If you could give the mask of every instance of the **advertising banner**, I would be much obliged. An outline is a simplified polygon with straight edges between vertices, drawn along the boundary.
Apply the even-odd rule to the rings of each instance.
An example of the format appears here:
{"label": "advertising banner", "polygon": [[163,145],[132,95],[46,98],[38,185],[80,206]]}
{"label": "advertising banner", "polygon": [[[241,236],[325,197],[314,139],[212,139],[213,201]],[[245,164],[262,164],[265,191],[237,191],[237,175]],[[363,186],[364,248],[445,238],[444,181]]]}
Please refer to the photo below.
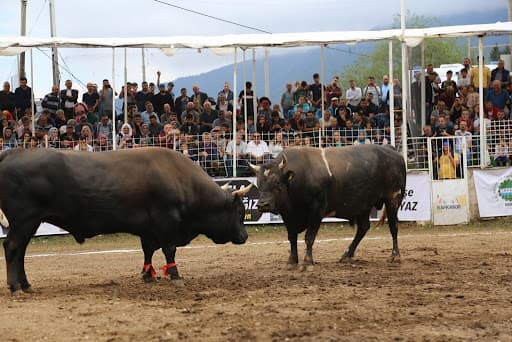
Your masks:
{"label": "advertising banner", "polygon": [[479,212],[480,217],[491,217],[512,215],[512,168],[505,168],[507,169],[491,170],[474,170],[473,174],[477,197]]}
{"label": "advertising banner", "polygon": [[448,179],[450,180],[433,181],[432,187],[433,199],[433,217],[434,225],[448,225],[461,224],[469,222],[469,208],[467,188],[467,183],[465,179]]}
{"label": "advertising banner", "polygon": [[407,173],[406,190],[398,215],[400,221],[431,221],[431,191],[430,176],[427,172],[420,173]]}

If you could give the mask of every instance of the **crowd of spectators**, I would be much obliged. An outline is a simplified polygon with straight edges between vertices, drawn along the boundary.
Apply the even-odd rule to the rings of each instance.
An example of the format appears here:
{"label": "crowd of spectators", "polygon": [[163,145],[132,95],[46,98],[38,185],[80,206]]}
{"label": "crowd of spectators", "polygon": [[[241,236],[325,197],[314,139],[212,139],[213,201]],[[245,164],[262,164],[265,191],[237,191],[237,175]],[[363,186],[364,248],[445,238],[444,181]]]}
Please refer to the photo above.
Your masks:
{"label": "crowd of spectators", "polygon": [[[395,128],[400,129],[402,116],[401,105],[401,86],[398,80],[390,80],[387,75],[377,78],[369,76],[366,84],[360,87],[351,79],[345,89],[336,75],[326,85],[322,85],[318,74],[314,74],[311,82],[301,81],[286,84],[278,105],[265,96],[256,98],[250,82],[246,82],[245,88],[235,95],[226,81],[215,95],[205,93],[198,85],[194,85],[190,94],[186,88],[175,91],[173,82],[161,83],[159,71],[156,83],[129,83],[117,93],[105,78],[100,86],[88,82],[86,91],[80,97],[71,80],[66,80],[64,90],[55,86],[41,101],[42,110],[33,116],[34,108],[31,91],[25,78],[20,79],[20,86],[12,93],[9,82],[5,82],[0,93],[0,105],[3,133],[0,139],[0,149],[48,147],[93,151],[110,151],[115,143],[119,149],[157,146],[175,149],[200,164],[213,175],[232,174],[233,155],[236,151],[240,174],[246,170],[247,162],[261,163],[269,160],[289,146],[338,146],[364,144],[390,144],[390,123],[389,100],[393,96],[395,112]],[[418,75],[412,85],[413,106],[417,106],[414,92],[421,88],[422,81],[426,84],[426,109],[428,117],[423,129],[424,137],[437,136],[457,136],[466,138],[469,149],[478,131],[478,72],[467,58],[456,82],[452,80],[453,73],[449,70],[443,83],[429,64],[425,77]],[[494,71],[484,70],[485,123],[499,128],[497,142],[493,148],[494,160],[504,165],[510,164],[508,121],[510,109],[510,84],[509,71],[504,68],[502,60]],[[235,129],[237,133],[236,142],[231,138]],[[390,94],[390,82],[394,84]],[[127,116],[123,111],[126,104]]]}

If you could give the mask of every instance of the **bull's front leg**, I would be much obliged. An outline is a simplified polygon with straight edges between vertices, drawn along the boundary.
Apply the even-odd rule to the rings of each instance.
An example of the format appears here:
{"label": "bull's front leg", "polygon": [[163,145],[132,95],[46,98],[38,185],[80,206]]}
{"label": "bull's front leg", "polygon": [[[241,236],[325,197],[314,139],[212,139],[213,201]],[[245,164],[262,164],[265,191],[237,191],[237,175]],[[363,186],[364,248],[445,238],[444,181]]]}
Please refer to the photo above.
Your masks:
{"label": "bull's front leg", "polygon": [[175,284],[179,285],[183,285],[183,281],[178,272],[177,264],[175,263],[176,245],[170,245],[162,248],[162,250],[165,256],[167,264],[163,266],[163,273],[164,277],[169,277]]}
{"label": "bull's front leg", "polygon": [[146,282],[152,282],[156,280],[156,272],[152,264],[152,257],[156,248],[152,242],[145,238],[140,237],[141,243],[144,254],[144,264],[143,268],[141,272],[143,281]]}
{"label": "bull's front leg", "polygon": [[19,269],[17,253],[17,249],[14,240],[8,237],[3,241],[5,259],[6,261],[7,279],[7,283],[9,290],[13,293],[20,289],[20,286],[18,278]]}
{"label": "bull's front leg", "polygon": [[296,230],[292,231],[288,230],[288,239],[290,243],[290,254],[288,260],[288,269],[295,269],[298,265],[298,257],[297,244],[297,240],[298,234]]}
{"label": "bull's front leg", "polygon": [[312,228],[308,228],[306,231],[305,235],[306,251],[306,255],[305,255],[302,267],[302,271],[309,270],[307,271],[312,271],[314,263],[312,251],[313,249],[314,242],[316,238],[317,233],[319,229],[319,225],[320,224],[316,225]]}

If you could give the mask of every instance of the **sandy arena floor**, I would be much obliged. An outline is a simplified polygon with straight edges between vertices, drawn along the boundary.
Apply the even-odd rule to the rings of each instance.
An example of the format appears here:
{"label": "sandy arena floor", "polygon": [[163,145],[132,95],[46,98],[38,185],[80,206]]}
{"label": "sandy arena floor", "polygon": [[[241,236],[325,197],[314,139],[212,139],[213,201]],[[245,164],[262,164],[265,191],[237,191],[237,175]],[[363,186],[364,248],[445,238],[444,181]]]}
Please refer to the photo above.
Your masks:
{"label": "sandy arena floor", "polygon": [[[68,237],[39,238],[31,243],[26,261],[27,275],[36,293],[11,296],[6,287],[0,293],[0,341],[28,341],[37,340],[60,341],[171,341],[184,340],[203,341],[449,341],[512,341],[512,221],[461,227],[429,228],[402,228],[399,237],[402,256],[401,264],[390,264],[391,240],[387,229],[372,230],[359,247],[354,262],[338,263],[339,257],[350,242],[353,232],[351,228],[330,225],[321,229],[314,251],[316,265],[312,272],[289,271],[285,266],[289,248],[283,229],[251,229],[248,244],[243,246],[226,245],[218,246],[203,238],[197,240],[188,248],[178,250],[177,261],[186,286],[180,287],[165,279],[152,284],[143,283],[139,274],[143,261],[137,239],[129,236],[99,237],[79,246]],[[2,253],[0,264],[0,281],[5,285],[5,261]],[[153,262],[158,268],[165,262],[159,251]],[[86,253],[117,249],[117,253]],[[300,243],[300,259],[304,253],[304,244]]]}

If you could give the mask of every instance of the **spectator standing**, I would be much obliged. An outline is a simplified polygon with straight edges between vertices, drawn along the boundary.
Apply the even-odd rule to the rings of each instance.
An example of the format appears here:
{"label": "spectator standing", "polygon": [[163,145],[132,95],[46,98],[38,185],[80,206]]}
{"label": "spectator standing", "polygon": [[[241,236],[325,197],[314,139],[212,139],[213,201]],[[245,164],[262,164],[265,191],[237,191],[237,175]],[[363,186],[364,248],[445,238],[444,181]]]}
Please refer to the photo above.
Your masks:
{"label": "spectator standing", "polygon": [[[350,108],[352,112],[357,110],[359,106],[359,104],[362,98],[362,93],[361,88],[357,87],[354,80],[350,80],[349,83],[349,87],[346,92],[346,96],[347,104]],[[335,115],[335,113],[332,114]]]}
{"label": "spectator standing", "polygon": [[193,101],[198,101],[200,109],[202,110],[203,108],[204,102],[208,100],[208,95],[205,93],[200,91],[200,89],[198,85],[194,85],[193,88],[192,102]]}
{"label": "spectator standing", "polygon": [[153,96],[151,101],[154,107],[154,109],[158,114],[163,115],[165,112],[165,105],[169,106],[169,111],[174,111],[174,108],[175,104],[170,94],[166,92],[165,84],[159,84],[159,92]]}
{"label": "spectator standing", "polygon": [[240,110],[241,115],[243,116],[245,111],[244,106],[246,101],[247,107],[247,116],[254,116],[254,105],[253,103],[254,93],[252,89],[252,83],[248,81],[247,81],[245,85],[245,90],[242,90],[239,94],[238,99]]}
{"label": "spectator standing", "polygon": [[320,77],[318,73],[314,73],[316,74],[313,74],[313,83],[309,85],[309,91],[311,95],[311,101],[312,107],[316,110],[321,108],[322,102],[322,85],[320,82]]}
{"label": "spectator standing", "polygon": [[87,86],[87,92],[83,94],[82,98],[82,102],[86,104],[87,107],[91,113],[96,113],[98,109],[97,108],[99,104],[99,95],[94,86],[92,83],[88,83]]}
{"label": "spectator standing", "polygon": [[45,95],[41,103],[42,108],[50,113],[50,115],[54,120],[56,117],[56,112],[59,108],[60,104],[60,99],[59,90],[58,86],[53,86],[51,92]]}
{"label": "spectator standing", "polygon": [[453,74],[452,70],[448,70],[446,73],[446,80],[441,83],[441,89],[444,91],[446,91],[448,87],[453,87],[456,94],[457,93],[458,93],[457,83],[452,79],[453,75]]}
{"label": "spectator standing", "polygon": [[285,92],[281,95],[281,107],[283,111],[284,116],[287,120],[293,116],[293,112],[294,111],[290,112],[293,108],[294,104],[294,98],[292,90],[292,84],[288,82],[286,86]]}
{"label": "spectator standing", "polygon": [[66,119],[72,119],[74,113],[73,111],[78,100],[78,90],[72,88],[74,83],[70,80],[66,80],[65,85],[67,87],[60,91],[60,107],[64,110],[64,114],[66,114]]}
{"label": "spectator standing", "polygon": [[379,101],[380,105],[379,108],[382,112],[382,108],[388,104],[389,98],[389,92],[390,88],[389,81],[389,76],[387,75],[383,75],[382,80],[382,85],[380,86],[381,94]]}
{"label": "spectator standing", "polygon": [[[489,68],[483,64],[483,83],[484,99],[486,96],[487,92],[487,88],[489,88],[491,79],[491,72]],[[479,68],[478,63],[479,57],[477,57],[477,65],[472,68],[471,75],[471,83],[474,87],[477,92],[479,88]],[[481,62],[485,62],[485,58],[483,57]]]}
{"label": "spectator standing", "polygon": [[218,94],[217,99],[217,103],[220,102],[221,98],[221,95],[224,95],[224,99],[228,102],[227,103],[232,105],[233,103],[234,96],[233,92],[230,88],[230,85],[228,81],[224,82],[223,88]]}
{"label": "spectator standing", "polygon": [[463,87],[466,87],[470,85],[471,84],[471,80],[469,74],[468,76],[468,71],[466,68],[462,68],[459,73],[457,81],[457,86],[459,90]]}
{"label": "spectator standing", "polygon": [[180,115],[187,110],[187,106],[189,102],[192,102],[191,98],[187,95],[187,89],[185,88],[181,88],[180,92],[180,96],[176,98],[175,103],[175,111]]}
{"label": "spectator standing", "polygon": [[23,115],[27,109],[32,110],[31,106],[32,102],[32,89],[27,86],[27,78],[21,76],[20,81],[20,87],[16,88],[14,93],[15,95],[15,101],[16,109],[17,113],[21,113]]}
{"label": "spectator standing", "polygon": [[343,92],[341,86],[340,88],[338,84],[339,82],[339,78],[338,76],[334,76],[331,81],[329,85],[325,88],[325,95],[328,107],[329,105],[330,107],[332,98],[337,97],[335,98],[340,98],[343,96]]}
{"label": "spectator standing", "polygon": [[11,114],[15,114],[16,105],[15,94],[11,91],[11,87],[10,83],[6,81],[6,82],[3,83],[3,88],[1,92],[0,93],[0,111],[8,110]]}
{"label": "spectator standing", "polygon": [[507,87],[510,83],[510,71],[504,68],[504,62],[501,58],[500,60],[499,58],[497,68],[493,69],[491,73],[491,82],[496,81],[494,80],[499,80],[503,89],[506,89]]}
{"label": "spectator standing", "polygon": [[452,153],[449,142],[445,141],[442,146],[442,155],[436,158],[435,162],[437,162],[438,168],[438,173],[439,179],[456,179],[456,170],[458,166],[459,168],[460,162],[459,153]]}
{"label": "spectator standing", "polygon": [[100,91],[99,95],[99,99],[101,110],[100,114],[107,114],[108,118],[112,117],[113,111],[112,109],[113,105],[113,96],[114,96],[113,92],[114,92],[110,84],[108,79],[104,79],[102,83],[102,88]]}
{"label": "spectator standing", "polygon": [[369,76],[367,85],[362,91],[362,96],[366,98],[369,93],[373,94],[372,101],[372,103],[376,105],[375,106],[379,107],[379,98],[380,100],[382,94],[381,90],[379,86],[375,84],[375,79],[373,76]]}
{"label": "spectator standing", "polygon": [[[153,93],[151,91],[150,93],[148,82],[144,81],[143,83],[142,81],[142,89],[135,94],[135,99],[138,111],[143,112],[146,108],[147,101],[148,102],[152,102],[153,97]],[[149,116],[148,119],[147,123],[149,123]]]}

